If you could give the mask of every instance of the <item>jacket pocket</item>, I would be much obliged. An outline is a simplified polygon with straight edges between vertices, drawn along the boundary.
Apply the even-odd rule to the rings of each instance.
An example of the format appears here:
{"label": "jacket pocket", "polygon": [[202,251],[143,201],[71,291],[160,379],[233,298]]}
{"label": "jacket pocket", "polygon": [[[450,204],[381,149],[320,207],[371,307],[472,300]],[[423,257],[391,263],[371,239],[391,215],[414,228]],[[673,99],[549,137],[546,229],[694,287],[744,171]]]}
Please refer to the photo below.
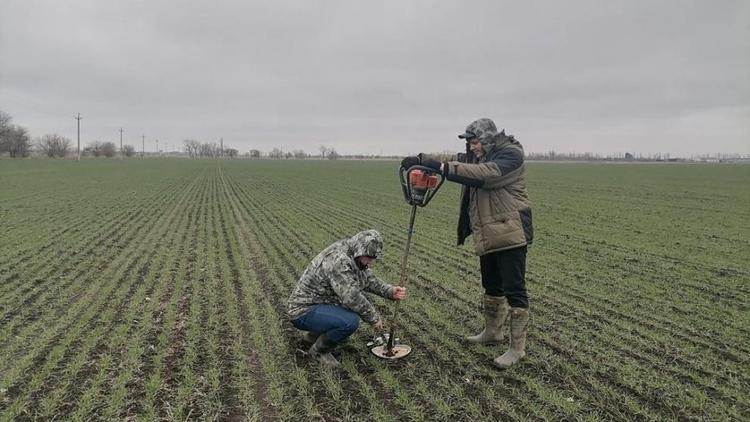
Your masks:
{"label": "jacket pocket", "polygon": [[518,213],[514,211],[498,215],[496,220],[483,226],[483,235],[486,241],[486,245],[485,250],[497,250],[504,249],[515,246],[521,245],[526,243],[521,221]]}
{"label": "jacket pocket", "polygon": [[484,194],[485,194],[487,215],[486,221],[491,222],[495,222],[503,220],[504,223],[508,220],[509,216],[507,212],[508,211],[503,205],[502,200],[499,195],[497,191],[485,191]]}
{"label": "jacket pocket", "polygon": [[527,208],[519,210],[519,214],[521,221],[523,227],[524,235],[528,244],[531,244],[533,240],[533,232],[532,213],[530,208]]}

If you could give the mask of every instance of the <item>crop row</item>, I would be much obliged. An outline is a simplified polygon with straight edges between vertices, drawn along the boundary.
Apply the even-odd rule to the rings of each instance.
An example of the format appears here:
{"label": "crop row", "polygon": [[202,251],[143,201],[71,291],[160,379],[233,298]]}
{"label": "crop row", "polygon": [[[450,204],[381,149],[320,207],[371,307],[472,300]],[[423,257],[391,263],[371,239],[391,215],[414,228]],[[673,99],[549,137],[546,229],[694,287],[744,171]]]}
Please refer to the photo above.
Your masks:
{"label": "crop row", "polygon": [[[268,248],[264,252],[271,255],[269,259],[277,265],[277,271],[286,273],[286,283],[278,288],[278,295],[282,302],[288,294],[298,274],[296,272],[300,267],[290,264],[285,257],[292,255],[291,251],[283,250],[285,243],[276,240],[282,238],[296,239],[294,243],[287,243],[290,249],[297,250],[306,244],[304,237],[287,231],[290,227],[294,226],[291,214],[282,216],[284,221],[279,224],[272,221],[270,225],[265,218],[272,219],[272,215],[261,215],[265,212],[260,204],[256,208],[248,209],[247,213],[267,223],[257,226],[259,237],[268,236]],[[387,382],[383,381],[380,389],[381,395],[394,390],[401,390],[402,397],[407,392],[420,391],[427,394],[421,399],[433,404],[436,408],[440,408],[446,413],[442,416],[448,417],[461,409],[447,407],[440,404],[445,402],[443,397],[436,396],[429,386],[429,381],[424,380],[425,368],[409,365],[412,370],[421,373],[421,377],[414,373],[412,377],[407,374],[399,373],[399,377],[391,376]],[[362,372],[367,373],[371,371],[371,366],[382,366],[383,364],[371,356],[367,356],[367,365],[352,368],[354,379],[360,379]],[[463,405],[470,414],[481,415],[485,412],[492,412],[488,409],[481,410],[476,403],[469,401]],[[394,378],[408,383],[421,381],[425,383],[421,388],[417,387],[413,388],[407,385],[394,384]],[[252,191],[244,196],[249,201],[254,197],[267,199],[266,194]],[[457,393],[462,391],[459,383],[451,386],[452,392]],[[269,230],[279,230],[281,235],[266,234]],[[425,346],[429,346],[435,342],[425,339]],[[404,404],[413,403],[415,401],[401,399]],[[446,381],[446,374],[440,374],[441,380]],[[460,345],[454,345],[457,351],[464,348]],[[351,361],[345,358],[345,365]],[[360,337],[355,341],[362,342],[362,338]],[[306,251],[302,255],[308,255],[311,253]],[[419,414],[419,411],[414,411],[413,414]],[[396,374],[388,370],[388,374]],[[376,400],[382,402],[382,397]],[[309,252],[314,249],[308,247]],[[446,363],[452,359],[448,357]],[[366,389],[363,385],[358,387]],[[283,314],[278,316],[283,319]],[[440,372],[440,367],[435,369]],[[326,227],[332,227],[329,223]],[[269,254],[275,250],[275,254]],[[467,396],[461,392],[461,396]]]}
{"label": "crop row", "polygon": [[[429,207],[419,210],[409,267],[409,299],[398,306],[379,298],[372,299],[388,321],[397,322],[397,335],[415,349],[407,359],[390,362],[377,359],[364,347],[372,332],[365,326],[340,350],[341,369],[328,369],[305,357],[307,346],[286,318],[286,300],[306,264],[326,245],[363,229],[377,228],[386,238],[386,255],[375,264],[375,274],[387,281],[397,281],[409,210],[401,197],[391,163],[293,163],[251,162],[165,162],[157,168],[137,162],[139,186],[118,181],[99,198],[80,186],[95,187],[133,171],[122,163],[109,163],[102,180],[79,180],[66,189],[37,186],[37,193],[11,192],[0,210],[9,241],[0,245],[0,414],[0,420],[50,419],[165,420],[349,420],[666,419],[740,419],[750,411],[747,390],[748,289],[745,282],[750,270],[737,258],[749,244],[732,224],[747,215],[726,192],[739,181],[729,176],[718,192],[695,176],[684,176],[695,184],[688,189],[671,179],[638,187],[643,172],[585,167],[602,179],[592,183],[572,167],[539,166],[530,176],[538,238],[529,251],[527,281],[531,292],[532,320],[526,358],[516,367],[502,373],[489,364],[507,346],[469,346],[461,338],[481,327],[478,260],[469,249],[453,246],[458,188],[448,183]],[[696,224],[713,214],[714,201],[727,207],[724,223],[705,227]],[[341,177],[347,170],[367,174],[366,183],[356,177]],[[609,172],[628,178],[627,184]]]}
{"label": "crop row", "polygon": [[[110,355],[102,352],[103,345],[113,345],[107,338],[115,333],[121,334],[131,326],[133,319],[123,315],[134,315],[136,310],[132,308],[130,314],[123,313],[129,304],[142,304],[153,288],[153,284],[144,283],[150,268],[158,258],[155,253],[171,239],[165,237],[175,220],[176,213],[189,202],[191,191],[196,191],[194,184],[175,191],[172,195],[154,202],[161,205],[156,211],[160,217],[147,219],[141,225],[136,219],[130,229],[135,229],[136,235],[130,237],[125,252],[94,267],[95,271],[74,281],[87,286],[96,286],[81,289],[83,293],[75,301],[60,303],[48,307],[56,322],[50,324],[44,315],[39,320],[47,325],[30,324],[24,331],[36,327],[34,341],[22,348],[15,347],[3,352],[11,356],[22,353],[22,359],[11,360],[13,366],[4,375],[2,382],[16,399],[9,405],[8,417],[25,412],[26,397],[44,396],[35,391],[42,387],[56,391],[43,401],[44,407],[39,412],[54,412],[63,397],[75,396],[75,389],[62,388],[54,389],[54,380],[59,378],[60,373],[67,375],[61,379],[62,385],[71,384],[81,390],[87,378],[76,375],[81,371],[90,372],[97,362],[102,369],[117,361]],[[91,403],[95,395],[84,395],[79,402],[80,415],[87,416],[87,403]],[[40,368],[44,368],[34,373],[30,382],[27,368]],[[100,380],[109,374],[103,369],[94,380]],[[10,346],[22,344],[17,335]],[[96,392],[96,386],[88,386],[87,392]]]}
{"label": "crop row", "polygon": [[[564,291],[556,292],[552,295],[543,296],[544,301],[543,308],[538,309],[542,314],[542,319],[556,315],[560,311],[570,307],[568,303],[579,303],[571,309],[577,314],[593,318],[594,328],[599,330],[599,326],[612,326],[616,327],[608,331],[609,335],[602,337],[597,330],[597,335],[591,336],[589,332],[584,332],[569,341],[574,342],[583,342],[584,349],[580,351],[574,348],[569,352],[575,355],[582,354],[591,356],[580,363],[589,364],[593,369],[600,367],[595,364],[600,358],[600,353],[615,353],[618,362],[628,364],[621,371],[621,377],[611,375],[620,365],[613,365],[613,368],[602,368],[602,382],[616,392],[623,393],[618,386],[625,379],[633,378],[633,374],[641,373],[646,374],[662,367],[661,358],[663,354],[660,344],[667,344],[672,333],[673,329],[664,328],[664,333],[652,338],[654,344],[650,341],[633,344],[633,338],[640,338],[640,331],[650,335],[653,330],[660,328],[651,324],[651,318],[642,313],[637,315],[638,319],[625,313],[620,313],[610,317],[611,303],[606,307],[592,299],[581,303],[581,297],[585,298],[591,293],[582,289],[579,293]],[[274,186],[270,180],[259,181],[255,187],[262,192],[255,191],[248,195],[266,198],[271,197],[271,200],[266,199],[266,203],[274,204],[271,213],[278,213],[281,227],[286,224],[287,228],[294,226],[300,228],[300,233],[283,234],[279,237],[287,236],[294,239],[298,250],[300,242],[306,237],[318,231],[310,227],[309,220],[315,218],[310,211],[316,209],[325,209],[325,217],[320,221],[320,226],[330,228],[334,239],[357,229],[362,229],[366,221],[358,222],[358,214],[360,220],[369,219],[370,225],[381,224],[379,218],[383,213],[361,217],[362,213],[361,202],[356,202],[356,194],[351,192],[347,194],[340,191],[331,193],[331,197],[326,197],[329,192],[315,192],[315,196],[305,196],[303,191],[279,192],[278,185]],[[718,380],[711,381],[711,376],[717,376],[709,371],[707,383],[702,381],[703,374],[699,372],[687,372],[696,380],[691,380],[685,373],[684,367],[686,359],[671,362],[674,368],[674,380],[677,385],[692,382],[697,384],[698,389],[692,388],[691,394],[697,396],[692,398],[698,403],[707,394],[715,394],[710,384],[715,383],[720,385],[727,379],[720,376]],[[649,406],[651,392],[643,389],[642,381],[632,379],[630,388],[625,384],[626,391],[643,402],[642,406]],[[422,264],[427,268],[440,267],[441,262],[451,261],[438,251],[427,262]],[[404,239],[403,231],[384,225],[388,222],[383,222],[388,239]],[[318,245],[300,253],[294,250],[278,254],[289,256],[302,255],[315,253],[315,249],[325,245]],[[423,288],[436,284],[445,285],[447,280],[436,280],[427,278]],[[475,310],[471,309],[472,298],[470,297],[462,301],[467,311],[476,314]],[[669,408],[670,398],[666,397],[664,402],[656,402],[654,408]],[[431,243],[429,238],[419,237],[419,246],[421,251],[425,250],[424,243]],[[294,225],[292,220],[293,215],[301,215],[304,221]],[[632,324],[639,324],[646,329],[631,333]],[[549,340],[551,353],[560,348],[555,342]],[[645,362],[637,362],[645,350],[652,349],[645,357]],[[622,323],[621,318],[625,318],[628,330],[621,332]],[[352,198],[352,205],[347,207],[342,198]],[[610,343],[616,348],[609,351],[610,346],[604,347],[591,347]],[[431,242],[437,244],[436,249],[446,247],[440,242]],[[552,269],[543,268],[538,272],[545,276],[544,272]],[[555,268],[556,276],[566,277],[566,273],[560,274]],[[723,371],[730,376],[734,376],[733,370]],[[349,209],[349,212],[339,216],[342,209]],[[356,223],[350,225],[351,229],[346,228],[347,221]],[[551,312],[545,312],[545,307],[552,306]],[[292,207],[289,213],[283,214],[287,207]],[[733,391],[732,387],[718,395]],[[678,397],[678,403],[688,398]],[[465,321],[459,321],[457,326],[462,326]],[[730,401],[732,393],[724,399]],[[460,266],[466,267],[467,263],[463,261]],[[299,205],[297,210],[293,209],[295,203]],[[445,270],[450,271],[450,265],[446,265]],[[295,265],[304,265],[304,261]],[[430,308],[429,302],[424,308]],[[534,277],[535,282],[541,277]],[[457,290],[466,290],[461,287]],[[710,367],[715,367],[708,362]],[[692,410],[697,410],[698,405]],[[629,334],[623,337],[623,333]],[[721,370],[718,366],[714,368]],[[655,413],[659,411],[652,409]],[[295,198],[290,200],[285,198]]]}

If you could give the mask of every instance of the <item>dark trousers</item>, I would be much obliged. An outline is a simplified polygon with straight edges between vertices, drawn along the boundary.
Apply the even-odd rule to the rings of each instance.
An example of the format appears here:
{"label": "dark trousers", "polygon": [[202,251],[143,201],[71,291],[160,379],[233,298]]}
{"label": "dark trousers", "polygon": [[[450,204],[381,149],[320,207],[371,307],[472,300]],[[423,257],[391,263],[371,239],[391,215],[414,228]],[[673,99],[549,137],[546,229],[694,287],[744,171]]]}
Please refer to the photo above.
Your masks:
{"label": "dark trousers", "polygon": [[480,264],[482,285],[487,295],[499,297],[506,296],[511,307],[529,308],[528,297],[525,282],[525,273],[527,246],[491,253],[480,256]]}
{"label": "dark trousers", "polygon": [[318,334],[325,334],[332,342],[339,343],[344,341],[358,329],[360,319],[359,315],[346,308],[338,305],[328,304],[321,304],[314,307],[296,319],[291,321],[292,325],[301,330],[308,331]]}

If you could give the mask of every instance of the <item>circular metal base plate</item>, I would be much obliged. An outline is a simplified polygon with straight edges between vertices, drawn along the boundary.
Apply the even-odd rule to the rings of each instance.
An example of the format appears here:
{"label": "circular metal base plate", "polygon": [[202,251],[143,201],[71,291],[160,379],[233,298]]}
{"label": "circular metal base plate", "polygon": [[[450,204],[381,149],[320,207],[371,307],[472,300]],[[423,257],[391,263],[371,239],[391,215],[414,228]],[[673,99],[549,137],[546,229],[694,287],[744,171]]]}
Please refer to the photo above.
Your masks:
{"label": "circular metal base plate", "polygon": [[409,345],[395,345],[393,348],[393,355],[389,356],[387,353],[387,347],[384,345],[372,347],[371,352],[380,358],[392,360],[402,358],[406,356],[411,353],[412,349]]}

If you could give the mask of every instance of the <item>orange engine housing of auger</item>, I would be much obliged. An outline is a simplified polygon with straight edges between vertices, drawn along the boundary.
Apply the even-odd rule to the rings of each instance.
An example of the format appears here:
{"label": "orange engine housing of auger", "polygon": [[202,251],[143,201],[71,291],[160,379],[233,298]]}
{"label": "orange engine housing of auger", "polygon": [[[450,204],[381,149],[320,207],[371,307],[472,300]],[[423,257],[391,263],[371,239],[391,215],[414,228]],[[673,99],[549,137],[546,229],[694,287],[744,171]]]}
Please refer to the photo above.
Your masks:
{"label": "orange engine housing of auger", "polygon": [[435,188],[438,183],[438,178],[435,174],[431,175],[425,174],[425,172],[421,170],[414,170],[409,173],[409,183],[413,188],[426,190]]}
{"label": "orange engine housing of auger", "polygon": [[438,179],[437,175],[426,173],[422,170],[416,169],[409,172],[409,181],[410,187],[409,191],[410,197],[408,202],[413,205],[419,205],[424,206],[429,199],[428,194],[431,190],[436,189],[438,185]]}

